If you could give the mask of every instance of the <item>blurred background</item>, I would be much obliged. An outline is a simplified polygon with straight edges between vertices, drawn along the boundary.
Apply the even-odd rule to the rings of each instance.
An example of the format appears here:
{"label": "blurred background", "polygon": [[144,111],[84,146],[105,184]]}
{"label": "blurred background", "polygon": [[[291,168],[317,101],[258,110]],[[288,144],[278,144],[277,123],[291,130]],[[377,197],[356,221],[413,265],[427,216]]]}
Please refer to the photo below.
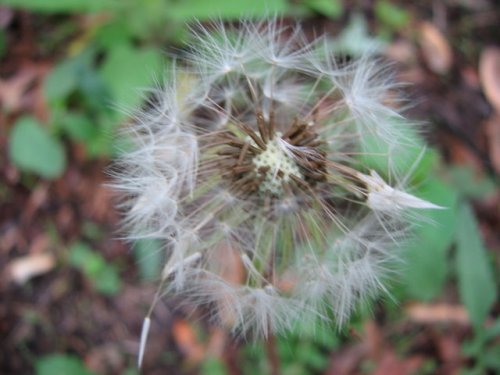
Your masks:
{"label": "blurred background", "polygon": [[308,35],[325,33],[336,39],[338,52],[355,57],[376,42],[379,53],[394,63],[399,80],[410,83],[406,91],[413,105],[407,116],[426,123],[424,136],[430,145],[417,170],[416,195],[449,208],[426,213],[427,219],[417,229],[418,241],[403,251],[404,263],[398,276],[387,284],[393,298],[385,296],[362,309],[343,330],[320,326],[309,335],[293,334],[255,343],[233,340],[227,333],[183,312],[172,313],[167,304],[159,304],[154,312],[142,373],[222,375],[253,374],[379,374],[500,374],[500,306],[498,295],[500,256],[500,193],[498,187],[500,163],[500,4],[494,0],[423,0],[412,2],[393,0],[182,0],[0,0],[0,277],[0,374],[70,375],[139,374],[136,365],[142,321],[153,298],[163,259],[154,242],[143,241],[130,245],[119,240],[118,215],[113,206],[113,192],[106,187],[106,167],[126,142],[113,134],[128,120],[124,110],[141,106],[140,90],[159,82],[173,55],[189,44],[188,24],[195,18],[204,23],[214,16],[233,24],[241,15],[258,19],[277,12],[287,20],[299,19]]}

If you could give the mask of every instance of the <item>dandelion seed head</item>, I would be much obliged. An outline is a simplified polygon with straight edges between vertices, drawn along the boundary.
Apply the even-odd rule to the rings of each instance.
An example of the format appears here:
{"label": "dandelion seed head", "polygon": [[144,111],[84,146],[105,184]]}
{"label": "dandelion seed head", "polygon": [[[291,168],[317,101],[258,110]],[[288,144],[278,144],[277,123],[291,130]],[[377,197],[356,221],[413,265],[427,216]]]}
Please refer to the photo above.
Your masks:
{"label": "dandelion seed head", "polygon": [[[371,155],[365,146],[374,141],[385,146],[387,162],[397,158],[400,148],[417,146],[400,130],[415,126],[401,115],[402,103],[396,94],[399,87],[386,65],[368,55],[353,61],[339,60],[325,37],[309,41],[298,25],[286,25],[284,21],[273,19],[254,24],[246,20],[238,27],[227,27],[221,22],[193,27],[190,47],[183,59],[179,58],[161,90],[153,90],[144,110],[135,115],[129,133],[135,144],[134,150],[123,154],[114,171],[116,188],[124,193],[119,207],[124,211],[124,226],[130,239],[155,238],[162,241],[168,260],[163,272],[161,295],[180,297],[181,303],[207,311],[208,318],[238,334],[255,337],[288,330],[298,321],[327,320],[333,316],[338,325],[345,323],[358,304],[384,290],[383,278],[389,273],[401,242],[409,235],[411,217],[404,214],[408,209],[431,209],[438,207],[406,192],[403,186],[390,184],[363,161]],[[388,181],[402,181],[396,170],[389,168]],[[388,119],[398,118],[397,125]]]}
{"label": "dandelion seed head", "polygon": [[[277,195],[283,191],[284,185],[290,182],[292,175],[302,179],[303,177],[298,166],[295,161],[281,149],[276,138],[273,138],[266,143],[266,149],[261,153],[253,158],[252,161],[255,167],[254,171],[257,173],[262,173],[264,178],[259,187],[260,192],[265,193],[269,193]],[[279,133],[275,137],[280,137]]]}

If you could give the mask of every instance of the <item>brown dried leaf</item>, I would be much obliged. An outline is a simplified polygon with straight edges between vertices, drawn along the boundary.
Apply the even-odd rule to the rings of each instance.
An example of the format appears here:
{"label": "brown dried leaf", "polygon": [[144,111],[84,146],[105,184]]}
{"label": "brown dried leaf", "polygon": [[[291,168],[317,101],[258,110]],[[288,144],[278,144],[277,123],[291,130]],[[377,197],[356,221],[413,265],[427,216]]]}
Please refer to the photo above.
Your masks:
{"label": "brown dried leaf", "polygon": [[409,305],[405,308],[406,313],[411,320],[418,323],[457,323],[465,325],[469,325],[469,318],[466,310],[463,306],[459,305],[456,306],[442,303],[433,305],[427,304],[414,303]]}
{"label": "brown dried leaf", "polygon": [[12,8],[2,7],[4,6],[0,7],[0,29],[5,29],[10,24],[14,17],[14,11]]}
{"label": "brown dried leaf", "polygon": [[37,77],[38,73],[36,70],[30,67],[26,67],[18,72],[15,76],[7,80],[0,80],[0,97],[1,107],[7,112],[15,112],[20,110],[23,106],[23,101],[25,98],[25,94],[29,87]]}
{"label": "brown dried leaf", "polygon": [[387,57],[392,60],[396,61],[400,63],[409,65],[415,62],[417,53],[415,46],[407,40],[398,40],[388,45],[384,52]]}
{"label": "brown dried leaf", "polygon": [[481,54],[479,65],[479,74],[484,93],[488,100],[498,113],[500,113],[500,48],[496,47],[487,47]]}
{"label": "brown dried leaf", "polygon": [[205,350],[204,346],[200,343],[194,331],[190,325],[186,321],[182,320],[176,320],[172,328],[172,333],[175,340],[181,352],[185,354],[188,361],[196,364],[201,362],[205,355]]}
{"label": "brown dried leaf", "polygon": [[31,278],[45,273],[53,269],[56,263],[53,255],[48,253],[41,253],[39,254],[34,254],[18,258],[10,262],[8,266],[8,271],[9,279],[19,284],[23,284]]}
{"label": "brown dried leaf", "polygon": [[420,43],[423,55],[428,66],[434,73],[444,74],[448,72],[453,62],[453,56],[451,48],[446,38],[436,26],[428,22],[423,22],[420,27]]}

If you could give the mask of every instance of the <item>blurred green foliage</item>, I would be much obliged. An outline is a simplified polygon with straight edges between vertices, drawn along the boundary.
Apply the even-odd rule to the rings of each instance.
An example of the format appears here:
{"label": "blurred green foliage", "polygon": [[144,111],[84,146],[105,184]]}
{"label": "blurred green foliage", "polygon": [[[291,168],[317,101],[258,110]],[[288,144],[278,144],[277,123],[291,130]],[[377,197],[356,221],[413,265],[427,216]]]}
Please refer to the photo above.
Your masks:
{"label": "blurred green foliage", "polygon": [[139,271],[140,278],[144,281],[154,281],[158,279],[164,264],[165,253],[162,249],[162,245],[158,239],[143,239],[135,242],[133,252]]}
{"label": "blurred green foliage", "polygon": [[106,295],[112,295],[116,294],[120,291],[121,285],[117,266],[114,264],[110,264],[105,261],[101,254],[91,249],[90,247],[83,243],[74,243],[69,249],[69,263],[83,273],[97,291]]}
{"label": "blurred green foliage", "polygon": [[75,356],[62,354],[53,354],[51,355],[45,356],[36,361],[35,368],[35,374],[38,375],[96,375],[95,373],[88,370],[84,365],[81,359]]}
{"label": "blurred green foliage", "polygon": [[464,375],[478,375],[487,373],[488,369],[497,371],[496,373],[500,372],[500,347],[498,344],[498,339],[500,336],[500,320],[498,317],[493,325],[486,330],[483,326],[477,330],[472,340],[465,342],[462,349],[465,355],[475,359],[475,364],[473,368],[463,372]]}
{"label": "blurred green foliage", "polygon": [[337,53],[358,57],[365,55],[367,51],[375,52],[381,52],[385,46],[386,43],[379,37],[370,34],[366,20],[361,14],[355,12],[350,18],[348,23],[341,33],[336,37],[334,42],[332,42],[332,50],[339,52]]}
{"label": "blurred green foliage", "polygon": [[246,0],[234,0],[230,2],[223,0],[213,0],[209,2],[202,0],[65,0],[4,0],[3,4],[37,12],[52,13],[93,13],[101,11],[122,12],[133,10],[130,14],[134,13],[136,18],[151,21],[158,21],[159,19],[184,22],[194,18],[205,20],[216,17],[225,20],[230,20],[242,17],[257,17],[261,18],[270,14],[285,14],[304,15],[311,11],[333,18],[337,18],[341,16],[343,9],[342,0],[304,0],[291,2],[286,0],[255,0],[250,2]]}
{"label": "blurred green foliage", "polygon": [[410,20],[410,14],[403,8],[389,1],[383,0],[378,0],[375,5],[375,15],[379,21],[381,25],[391,31],[395,31],[404,27],[407,26]]}
{"label": "blurred green foliage", "polygon": [[55,138],[40,124],[34,118],[28,117],[22,117],[15,123],[10,135],[9,150],[9,154],[10,158],[19,169],[23,171],[36,173],[42,177],[49,179],[59,177],[65,169],[66,161],[64,148],[59,139]]}
{"label": "blurred green foliage", "polygon": [[200,369],[200,373],[203,375],[228,375],[228,372],[223,362],[218,358],[212,357],[210,357],[203,361],[203,362]]}
{"label": "blurred green foliage", "polygon": [[11,6],[36,12],[46,12],[50,13],[61,12],[92,12],[110,9],[119,4],[119,0],[46,0],[42,1],[36,0],[3,0],[3,5]]}
{"label": "blurred green foliage", "polygon": [[7,46],[6,45],[6,38],[4,30],[0,30],[0,58],[4,56],[5,55]]}
{"label": "blurred green foliage", "polygon": [[497,294],[496,285],[486,250],[483,244],[474,215],[470,207],[463,202],[458,209],[457,216],[456,246],[457,250],[456,259],[456,270],[460,295],[463,302],[468,311],[470,318],[476,329],[481,329],[486,318],[493,304],[497,298]]}

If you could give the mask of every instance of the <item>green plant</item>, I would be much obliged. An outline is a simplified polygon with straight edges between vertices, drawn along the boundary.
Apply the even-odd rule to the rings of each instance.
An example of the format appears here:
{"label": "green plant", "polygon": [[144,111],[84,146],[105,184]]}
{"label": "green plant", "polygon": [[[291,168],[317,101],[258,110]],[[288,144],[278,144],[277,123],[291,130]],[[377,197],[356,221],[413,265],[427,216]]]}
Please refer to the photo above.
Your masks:
{"label": "green plant", "polygon": [[114,295],[120,291],[120,280],[118,270],[116,265],[107,263],[101,255],[85,244],[81,243],[74,243],[69,249],[69,263],[80,270],[86,277],[97,291],[106,295]]}
{"label": "green plant", "polygon": [[63,173],[66,163],[64,148],[58,139],[53,136],[49,131],[33,118],[29,117],[23,117],[16,122],[10,134],[9,155],[12,162],[22,171],[34,173],[44,178],[50,179],[58,177]]}
{"label": "green plant", "polygon": [[95,373],[88,370],[84,365],[81,359],[75,356],[66,354],[52,354],[39,358],[35,363],[35,371],[36,375],[96,375]]}

